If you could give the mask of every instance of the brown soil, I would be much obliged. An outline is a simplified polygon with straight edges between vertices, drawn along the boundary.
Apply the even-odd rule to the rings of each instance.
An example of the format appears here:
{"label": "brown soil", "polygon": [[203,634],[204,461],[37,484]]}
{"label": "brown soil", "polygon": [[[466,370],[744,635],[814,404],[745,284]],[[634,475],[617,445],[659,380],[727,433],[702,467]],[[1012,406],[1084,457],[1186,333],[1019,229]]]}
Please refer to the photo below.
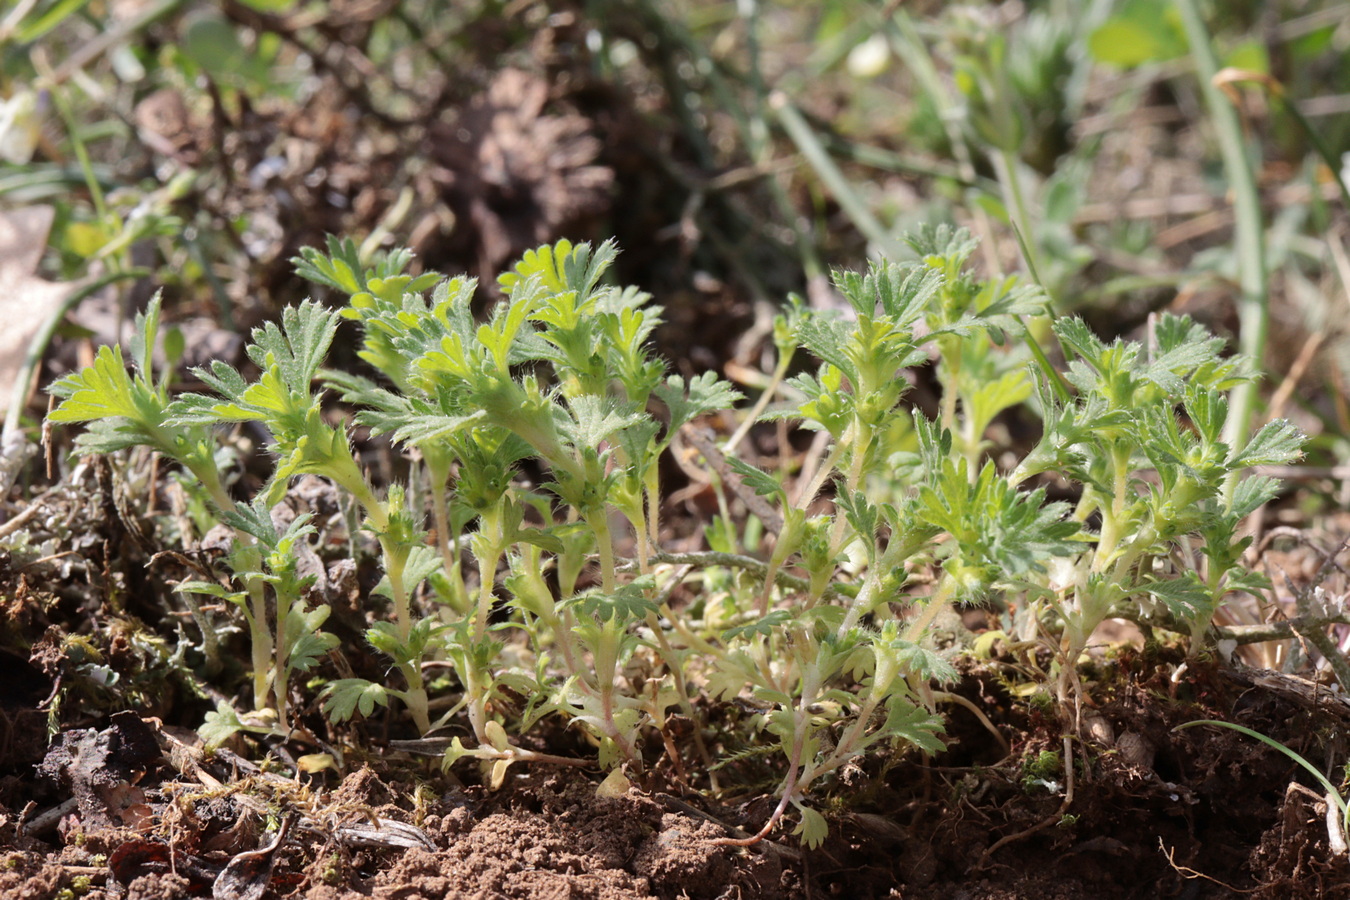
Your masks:
{"label": "brown soil", "polygon": [[[759,827],[773,806],[765,792],[718,803],[692,791],[641,782],[619,798],[597,797],[598,773],[574,770],[522,769],[495,793],[392,751],[340,779],[331,772],[298,782],[257,768],[228,752],[204,759],[187,732],[125,712],[101,729],[74,729],[57,736],[39,769],[11,764],[0,788],[0,897],[180,898],[206,896],[337,898],[807,898],[1219,898],[1240,894],[1263,898],[1350,896],[1350,867],[1329,848],[1325,801],[1286,757],[1236,732],[1208,727],[1173,732],[1174,725],[1220,715],[1256,728],[1319,762],[1327,734],[1343,733],[1350,706],[1295,679],[1195,663],[1175,682],[1176,665],[1127,652],[1097,673],[1090,739],[1075,743],[1075,798],[1063,815],[1061,785],[1038,783],[1028,761],[1059,745],[1057,725],[1030,706],[1010,703],[991,666],[967,672],[958,690],[981,706],[1016,743],[1009,755],[965,709],[952,708],[948,751],[934,758],[871,758],[832,784],[831,835],[824,847],[808,852],[783,831],[750,850],[718,842]],[[266,821],[287,823],[279,846]]]}

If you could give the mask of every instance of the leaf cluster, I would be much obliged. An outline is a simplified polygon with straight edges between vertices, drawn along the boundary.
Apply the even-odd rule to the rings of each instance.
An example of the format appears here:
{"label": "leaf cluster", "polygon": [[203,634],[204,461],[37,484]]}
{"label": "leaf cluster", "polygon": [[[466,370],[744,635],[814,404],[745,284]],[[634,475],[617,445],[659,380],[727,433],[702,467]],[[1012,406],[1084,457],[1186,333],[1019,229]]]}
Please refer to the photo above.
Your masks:
{"label": "leaf cluster", "polygon": [[[1190,319],[1161,316],[1146,343],[1101,341],[1076,318],[1053,323],[1068,371],[1051,368],[1025,321],[1044,312],[1045,295],[1008,278],[978,279],[967,264],[976,244],[964,230],[925,228],[908,240],[918,259],[833,275],[848,312],[834,316],[793,304],[774,325],[780,379],[799,350],[819,365],[769,388],[788,401],[758,412],[826,435],[816,470],[795,477],[706,450],[722,515],[706,526],[707,552],[679,570],[663,562],[660,461],[686,425],[736,404],[742,395],[714,373],[676,376],[648,348],[661,314],[644,292],[606,282],[617,248],[561,242],[532,251],[497,281],[505,296],[481,320],[473,314],[474,280],[403,274],[411,259],[403,250],[364,261],[351,240],[330,239],[326,253],[307,248],[296,260],[299,274],[347,297],[339,311],[308,300],[254,331],[247,351],[256,379],[220,361],[193,372],[210,391],[172,395],[150,375],[159,301],[146,314],[131,371],[117,348],[103,348],[90,369],[59,381],[53,421],[102,421],[80,447],[101,452],[146,443],[190,469],[236,536],[229,579],[184,583],[179,590],[227,600],[250,626],[257,705],[285,722],[292,679],[342,649],[298,562],[316,527],[307,516],[279,518],[277,507],[294,475],[331,478],[358,506],[383,570],[364,640],[392,664],[388,682],[346,677],[328,682],[321,707],[332,724],[404,706],[423,733],[463,715],[474,740],[457,742],[446,759],[477,758],[494,784],[512,763],[538,757],[512,738],[553,714],[588,730],[603,765],[643,765],[643,747],[674,710],[697,718],[694,691],[753,704],[756,727],[783,751],[783,808],[798,809],[803,840],[819,842],[826,826],[806,797],[831,772],[882,743],[938,752],[943,728],[927,686],[954,677],[952,662],[928,637],[951,604],[984,600],[1037,620],[1048,605],[1058,618],[1062,673],[1102,616],[1162,608],[1200,635],[1227,592],[1254,583],[1241,566],[1240,520],[1275,494],[1273,480],[1241,477],[1249,467],[1295,459],[1302,439],[1288,423],[1271,423],[1236,448],[1224,443],[1228,393],[1254,374]],[[267,484],[244,504],[230,499],[213,450],[219,426],[243,421],[265,428],[276,463]],[[355,422],[409,451],[416,473],[407,483],[375,486],[354,456],[348,428],[323,414],[324,387],[355,408]],[[1040,441],[1015,467],[1001,466],[986,454],[992,424],[1019,405],[1041,415]],[[368,375],[323,368],[342,322],[356,326]],[[907,403],[908,370],[931,365],[944,393],[931,416]],[[457,683],[457,700],[435,723],[429,662]],[[1050,472],[1081,488],[1076,502],[1054,501],[1027,480]],[[222,707],[204,729],[213,739],[260,726]],[[669,600],[692,566],[699,574],[698,599],[675,609]],[[1197,540],[1207,564],[1184,565],[1178,547]],[[747,520],[732,515],[732,498],[756,513]]]}

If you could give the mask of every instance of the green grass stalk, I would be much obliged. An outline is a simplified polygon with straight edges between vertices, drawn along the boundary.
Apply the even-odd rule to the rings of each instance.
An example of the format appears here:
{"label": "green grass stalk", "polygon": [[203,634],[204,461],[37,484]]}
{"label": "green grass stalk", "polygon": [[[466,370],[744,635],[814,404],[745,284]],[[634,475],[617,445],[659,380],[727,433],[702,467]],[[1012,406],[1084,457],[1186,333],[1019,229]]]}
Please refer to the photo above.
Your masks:
{"label": "green grass stalk", "polygon": [[[1264,242],[1264,227],[1255,175],[1237,112],[1217,84],[1218,64],[1201,14],[1198,0],[1177,0],[1177,7],[1190,45],[1191,55],[1210,117],[1214,125],[1226,173],[1233,193],[1235,218],[1235,249],[1239,282],[1239,349],[1259,366],[1262,362],[1269,328],[1268,263]],[[1234,388],[1229,398],[1231,411],[1224,432],[1224,440],[1233,447],[1249,433],[1256,402],[1256,384],[1246,382]],[[1230,494],[1238,480],[1230,477],[1228,488]]]}

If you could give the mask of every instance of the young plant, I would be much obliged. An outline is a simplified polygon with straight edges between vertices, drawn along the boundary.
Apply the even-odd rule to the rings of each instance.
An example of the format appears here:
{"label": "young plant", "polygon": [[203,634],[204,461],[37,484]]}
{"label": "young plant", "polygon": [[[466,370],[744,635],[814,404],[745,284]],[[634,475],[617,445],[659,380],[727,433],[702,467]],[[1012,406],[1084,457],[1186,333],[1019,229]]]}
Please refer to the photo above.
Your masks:
{"label": "young plant", "polygon": [[[397,684],[342,678],[325,688],[324,710],[335,723],[400,700],[422,733],[464,714],[473,739],[454,739],[444,762],[476,757],[495,786],[515,762],[584,763],[523,748],[516,737],[553,714],[585,728],[603,765],[641,772],[656,734],[681,773],[680,750],[664,730],[671,709],[698,720],[697,695],[746,701],[785,761],[779,804],[755,841],[796,808],[803,841],[823,841],[827,823],[809,802],[822,780],[879,745],[941,749],[936,683],[955,677],[952,665],[926,638],[952,604],[986,600],[1020,606],[1029,622],[1052,609],[1065,699],[1088,634],[1103,617],[1166,610],[1199,638],[1226,592],[1251,583],[1239,565],[1238,522],[1275,491],[1269,479],[1236,479],[1246,466],[1292,459],[1300,438],[1286,423],[1272,423],[1237,450],[1223,444],[1224,392],[1251,374],[1189,320],[1161,318],[1150,346],[1101,343],[1074,319],[1054,328],[1072,362],[1066,377],[1053,369],[1024,324],[1044,310],[1043,295],[1009,279],[975,280],[965,269],[974,244],[966,233],[939,227],[910,240],[920,259],[834,275],[851,314],[831,317],[794,305],[775,328],[775,389],[791,399],[785,407],[760,399],[766,420],[790,419],[827,436],[822,459],[794,479],[725,456],[691,422],[736,403],[740,395],[713,375],[671,376],[646,344],[660,317],[643,292],[603,282],[616,248],[560,243],[533,251],[498,280],[505,296],[480,324],[471,313],[472,279],[401,275],[410,257],[399,251],[365,266],[350,240],[303,252],[299,272],[349,296],[340,313],[308,301],[255,332],[248,352],[260,375],[253,383],[222,362],[195,374],[215,392],[169,398],[165,384],[150,382],[148,350],[133,375],[107,347],[90,370],[59,382],[55,422],[105,418],[79,446],[100,451],[147,443],[191,470],[240,537],[230,561],[236,585],[196,582],[181,587],[236,602],[252,633],[256,703],[286,718],[291,677],[338,647],[321,629],[327,610],[308,607],[291,551],[314,527],[303,517],[280,529],[271,514],[294,474],[324,476],[353,498],[377,544],[393,621],[375,621],[364,636],[401,674]],[[709,459],[724,515],[707,526],[708,553],[672,554],[661,547],[659,459],[681,433]],[[248,505],[232,502],[217,467],[212,426],[247,420],[268,430],[277,462],[271,478]],[[410,485],[377,490],[358,464],[346,430],[323,417],[317,377],[357,408],[356,422],[410,451]],[[1032,452],[1009,472],[986,457],[995,420],[1035,395],[1046,429]],[[340,318],[355,321],[373,377],[321,368]],[[905,371],[932,362],[944,396],[935,420],[904,404]],[[437,722],[424,669],[431,662],[450,669],[463,691]],[[1052,502],[1027,479],[1052,471],[1082,486],[1078,503]],[[224,707],[207,724],[213,737],[251,726]],[[803,347],[822,364],[783,382],[792,354]],[[740,527],[730,514],[729,488],[754,515]],[[144,346],[153,344],[157,304],[142,322]],[[713,757],[696,728],[696,749],[710,770]],[[697,577],[693,602],[671,600]]]}
{"label": "young plant", "polygon": [[[87,427],[74,441],[77,452],[104,454],[144,445],[179,464],[192,475],[191,483],[221,515],[235,510],[235,503],[225,485],[218,442],[209,425],[186,425],[172,420],[168,387],[170,373],[167,369],[157,381],[153,378],[152,356],[158,339],[161,299],[157,293],[143,315],[137,315],[132,343],[133,369],[128,372],[120,346],[101,347],[92,366],[62,378],[49,389],[62,401],[47,418],[54,423],[83,422]],[[268,625],[264,584],[256,578],[246,578],[245,599],[253,653],[255,703],[260,709],[270,701],[268,670],[274,645]],[[262,561],[247,536],[235,552],[240,571],[257,571]]]}
{"label": "young plant", "polygon": [[222,510],[233,509],[234,503],[224,486],[216,457],[218,444],[208,427],[185,426],[171,421],[168,389],[170,372],[166,370],[157,381],[153,377],[152,356],[158,339],[161,298],[157,293],[144,314],[137,315],[131,347],[133,371],[129,372],[120,346],[101,346],[92,366],[58,380],[49,390],[62,401],[47,418],[53,423],[86,423],[86,428],[75,440],[76,449],[82,453],[105,454],[137,446],[147,446],[185,467],[214,503]]}
{"label": "young plant", "polygon": [[[779,740],[789,761],[778,808],[757,839],[765,835],[790,805],[799,809],[803,841],[815,844],[824,838],[824,820],[804,802],[812,784],[882,740],[934,751],[940,747],[941,719],[930,711],[930,682],[953,679],[955,669],[923,642],[932,623],[953,603],[979,599],[996,587],[1013,590],[1048,570],[1051,559],[1072,553],[1078,525],[1066,519],[1066,505],[1046,503],[1044,491],[1019,492],[988,462],[976,467],[985,428],[996,413],[1020,398],[1002,379],[997,392],[981,391],[978,378],[997,364],[986,349],[990,334],[1018,328],[1017,315],[1040,310],[1040,297],[1006,282],[980,285],[959,273],[973,245],[964,234],[936,229],[914,239],[925,256],[919,263],[873,265],[867,274],[835,273],[835,285],[852,307],[853,318],[805,317],[795,328],[802,346],[824,362],[814,375],[800,375],[787,382],[805,401],[767,417],[798,419],[808,428],[830,434],[830,450],[793,505],[806,506],[826,482],[832,482],[836,512],[809,519],[788,509],[777,549],[810,574],[811,594],[784,593],[767,616],[724,633],[724,661],[714,689],[726,696],[746,687],[766,707],[765,728]],[[900,406],[906,383],[897,372],[928,361],[935,345],[943,380],[962,404],[943,402],[948,429]],[[855,590],[842,607],[824,603],[824,588],[838,579],[837,566],[845,558],[853,562]],[[916,591],[931,561],[940,565],[940,576],[930,590]],[[755,489],[785,496],[771,480],[760,478]],[[953,430],[966,437],[962,453],[953,450]],[[821,740],[825,729],[839,734],[831,745]]]}
{"label": "young plant", "polygon": [[[178,584],[177,591],[221,598],[238,605],[249,626],[250,635],[269,635],[265,643],[273,647],[273,657],[265,672],[277,720],[288,723],[287,703],[292,675],[310,670],[340,642],[337,637],[319,630],[332,610],[326,606],[309,607],[304,598],[315,577],[299,575],[298,543],[316,532],[308,514],[295,517],[289,525],[279,531],[270,508],[263,497],[223,515],[225,522],[235,528],[237,534],[251,538],[253,543],[238,542],[228,563],[236,579],[245,585],[261,582],[271,587],[274,600],[275,631],[270,635],[265,622],[259,624],[248,602],[248,590],[234,591],[213,582],[195,581]],[[249,729],[227,706],[208,716],[202,737],[210,744],[220,743],[235,731]]]}
{"label": "young plant", "polygon": [[[1255,378],[1246,360],[1221,356],[1222,343],[1188,318],[1164,315],[1152,322],[1148,344],[1100,341],[1076,318],[1057,321],[1054,331],[1071,360],[1067,376],[1077,395],[1065,402],[1042,381],[1038,395],[1046,426],[1040,441],[1010,476],[1013,484],[1047,471],[1083,485],[1072,519],[1083,524],[1083,551],[1060,563],[1031,596],[1032,606],[1050,605],[1062,621],[1060,695],[1067,699],[1075,664],[1093,630],[1107,617],[1146,618],[1157,609],[1201,639],[1223,599],[1230,591],[1254,589],[1263,583],[1240,565],[1250,538],[1237,536],[1241,520],[1279,492],[1278,483],[1269,477],[1241,475],[1250,466],[1287,464],[1298,458],[1303,438],[1288,421],[1273,421],[1236,447],[1222,440],[1229,412],[1225,393]],[[1087,526],[1093,518],[1101,522],[1095,531]]]}
{"label": "young plant", "polygon": [[[255,330],[247,352],[261,374],[253,384],[223,361],[193,372],[220,396],[187,393],[169,400],[166,375],[156,384],[149,376],[160,308],[158,297],[138,322],[134,373],[127,373],[119,348],[102,347],[92,367],[58,381],[51,390],[64,400],[49,417],[55,422],[85,421],[93,423],[77,441],[77,449],[101,453],[144,444],[180,464],[193,475],[223,519],[235,528],[238,540],[230,564],[244,586],[242,595],[199,581],[190,590],[226,596],[244,606],[251,636],[255,705],[276,711],[284,729],[290,673],[296,670],[299,631],[328,646],[329,640],[316,629],[323,619],[307,614],[293,623],[300,585],[287,567],[293,542],[309,532],[274,534],[265,513],[281,500],[291,476],[308,473],[327,477],[349,492],[366,512],[369,526],[380,539],[402,633],[411,634],[412,624],[401,579],[417,535],[396,488],[380,500],[355,461],[344,429],[326,423],[311,384],[335,334],[336,316],[309,302],[285,311],[281,325],[272,323]],[[270,432],[277,459],[273,474],[250,507],[237,505],[226,489],[220,468],[214,425],[255,420]],[[407,699],[420,726],[430,727],[419,667],[400,666],[408,682]],[[274,600],[269,610],[267,586]]]}
{"label": "young plant", "polygon": [[[372,275],[345,277],[355,264],[352,246],[333,242],[328,257],[308,251],[301,260],[301,272],[350,293],[350,306],[342,313],[363,326],[362,357],[384,375],[395,390],[349,373],[326,373],[348,401],[366,408],[356,420],[417,451],[427,470],[441,570],[436,573],[446,605],[441,647],[466,688],[463,703],[479,745],[474,755],[499,762],[527,756],[508,745],[488,709],[507,686],[532,685],[532,716],[562,711],[595,729],[603,758],[641,763],[636,737],[645,721],[640,702],[621,693],[619,671],[640,643],[634,625],[658,621],[650,559],[660,506],[657,460],[683,422],[734,401],[736,395],[710,375],[685,382],[651,358],[644,342],[660,319],[647,308],[648,295],[599,283],[615,255],[614,245],[541,247],[499,280],[509,295],[480,326],[469,311],[475,283],[459,277],[438,284],[429,303],[411,284]],[[510,575],[501,583],[538,643],[555,645],[565,673],[559,686],[531,671],[507,672],[494,664],[503,647],[491,637],[498,568],[505,561]],[[352,713],[354,696],[378,703],[380,688],[349,679],[332,686],[327,709],[339,719]],[[534,458],[550,476],[541,493],[522,487],[517,465]],[[640,578],[626,583],[620,578],[616,542],[633,541]],[[598,586],[578,588],[592,552],[599,558]],[[543,552],[557,573],[558,593],[540,579]],[[646,410],[653,398],[664,403],[670,420],[665,428]],[[476,587],[469,583],[460,558],[466,546],[472,559]],[[470,522],[476,526],[463,542],[456,535]]]}

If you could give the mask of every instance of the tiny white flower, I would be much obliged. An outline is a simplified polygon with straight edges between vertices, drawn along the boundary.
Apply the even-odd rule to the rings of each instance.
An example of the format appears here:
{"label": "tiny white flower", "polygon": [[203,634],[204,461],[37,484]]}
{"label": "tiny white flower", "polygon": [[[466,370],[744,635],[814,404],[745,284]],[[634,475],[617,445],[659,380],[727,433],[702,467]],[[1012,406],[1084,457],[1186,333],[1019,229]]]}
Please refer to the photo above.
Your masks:
{"label": "tiny white flower", "polygon": [[848,55],[846,65],[850,74],[858,78],[875,78],[888,68],[890,60],[890,46],[884,34],[877,33],[855,46]]}
{"label": "tiny white flower", "polygon": [[1057,593],[1085,583],[1088,572],[1087,559],[1086,554],[1073,557],[1059,556],[1052,559],[1047,566],[1048,570],[1047,579],[1049,589]]}
{"label": "tiny white flower", "polygon": [[30,161],[36,149],[40,135],[42,120],[38,93],[28,88],[20,88],[9,98],[0,102],[0,159],[15,165],[24,165]]}

